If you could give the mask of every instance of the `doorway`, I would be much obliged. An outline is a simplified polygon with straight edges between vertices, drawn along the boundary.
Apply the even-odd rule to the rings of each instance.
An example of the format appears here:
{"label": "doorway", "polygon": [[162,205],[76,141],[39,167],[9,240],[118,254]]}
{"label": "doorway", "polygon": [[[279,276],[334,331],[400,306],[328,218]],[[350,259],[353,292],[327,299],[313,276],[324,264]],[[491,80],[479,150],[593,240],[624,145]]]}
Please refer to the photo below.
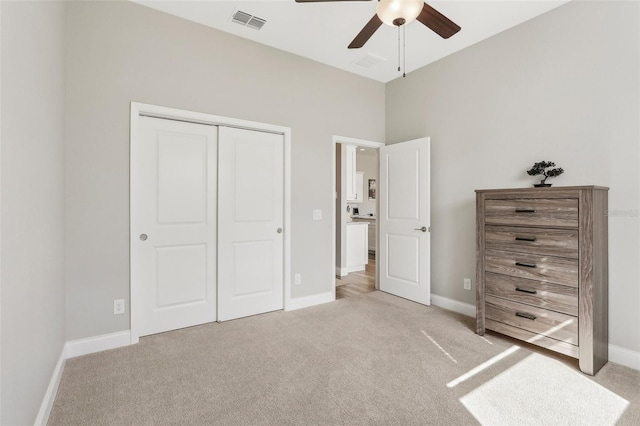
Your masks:
{"label": "doorway", "polygon": [[366,294],[376,290],[376,262],[375,253],[369,253],[369,258],[364,271],[352,272],[342,277],[336,275],[335,281],[336,291],[336,300]]}
{"label": "doorway", "polygon": [[334,236],[334,253],[335,293],[336,299],[368,293],[378,288],[376,259],[378,251],[378,238],[377,223],[378,201],[379,148],[385,144],[364,140],[335,136],[334,141]]}
{"label": "doorway", "polygon": [[347,205],[345,193],[349,190],[352,195],[357,193],[357,186],[349,187],[346,177],[346,164],[352,161],[353,149],[347,150],[344,146],[362,146],[376,148],[378,155],[378,174],[379,180],[376,184],[376,209],[377,213],[375,255],[375,289],[379,290],[426,305],[430,305],[430,241],[430,138],[426,137],[389,145],[335,136],[334,141],[335,145],[334,176],[335,206],[334,232],[334,273],[339,277],[354,271],[367,270],[361,267],[350,269],[350,265],[345,265],[346,252],[342,248],[345,242]]}

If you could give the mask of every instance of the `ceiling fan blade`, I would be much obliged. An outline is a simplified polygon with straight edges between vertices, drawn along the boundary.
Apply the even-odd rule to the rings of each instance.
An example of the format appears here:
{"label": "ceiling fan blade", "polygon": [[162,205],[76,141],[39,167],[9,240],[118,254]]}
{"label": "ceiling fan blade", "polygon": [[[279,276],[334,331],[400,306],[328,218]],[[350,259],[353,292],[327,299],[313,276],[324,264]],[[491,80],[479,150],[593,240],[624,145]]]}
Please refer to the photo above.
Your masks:
{"label": "ceiling fan blade", "polygon": [[348,48],[350,49],[357,48],[361,48],[369,39],[382,24],[383,23],[380,19],[376,13],[371,19],[349,45]]}
{"label": "ceiling fan blade", "polygon": [[425,2],[423,8],[417,19],[419,21],[439,35],[443,38],[447,39],[460,31],[461,27],[456,24]]}

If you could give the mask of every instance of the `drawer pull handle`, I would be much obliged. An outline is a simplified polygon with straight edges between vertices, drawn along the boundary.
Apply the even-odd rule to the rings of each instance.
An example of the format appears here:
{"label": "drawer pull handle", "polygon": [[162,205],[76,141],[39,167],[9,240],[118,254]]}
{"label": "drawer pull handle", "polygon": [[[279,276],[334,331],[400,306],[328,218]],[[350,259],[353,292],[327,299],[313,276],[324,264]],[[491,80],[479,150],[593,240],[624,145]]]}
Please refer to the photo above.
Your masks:
{"label": "drawer pull handle", "polygon": [[517,213],[534,213],[537,211],[534,209],[526,209],[516,208],[515,211]]}
{"label": "drawer pull handle", "polygon": [[533,263],[515,262],[515,265],[518,266],[533,268],[536,268],[537,266],[537,265]]}
{"label": "drawer pull handle", "polygon": [[536,318],[537,317],[531,314],[521,312],[517,312],[514,314],[518,317],[526,318],[527,319],[534,321]]}
{"label": "drawer pull handle", "polygon": [[537,294],[537,292],[536,290],[524,288],[516,287],[515,291],[531,294]]}
{"label": "drawer pull handle", "polygon": [[534,237],[515,237],[515,240],[518,241],[535,242],[536,240],[536,238]]}

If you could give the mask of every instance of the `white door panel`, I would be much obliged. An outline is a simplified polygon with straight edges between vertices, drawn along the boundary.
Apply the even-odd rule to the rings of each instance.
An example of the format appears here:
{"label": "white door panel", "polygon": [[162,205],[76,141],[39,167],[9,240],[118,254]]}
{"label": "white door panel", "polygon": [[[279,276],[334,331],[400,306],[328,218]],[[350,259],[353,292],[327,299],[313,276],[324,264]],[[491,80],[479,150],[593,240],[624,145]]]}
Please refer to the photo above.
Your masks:
{"label": "white door panel", "polygon": [[426,305],[430,304],[430,169],[429,138],[380,147],[380,213],[379,217],[380,239],[380,270],[379,289]]}
{"label": "white door panel", "polygon": [[405,150],[391,150],[386,154],[387,168],[388,171],[397,172],[390,179],[385,180],[388,185],[387,190],[387,196],[388,218],[391,220],[419,220],[419,186],[420,182],[419,151],[412,147]]}
{"label": "white door panel", "polygon": [[135,305],[136,322],[140,336],[216,321],[216,205],[217,127],[144,117],[140,117],[132,147],[131,224],[131,253],[132,301]]}
{"label": "white door panel", "polygon": [[206,151],[208,142],[207,137],[168,132],[164,134],[158,134],[158,222],[162,224],[189,223],[202,223],[206,221],[207,185],[206,177],[207,173]]}
{"label": "white door panel", "polygon": [[[197,244],[184,246],[156,247],[157,263],[157,299],[156,307],[161,308],[190,303],[206,302],[207,296],[207,252],[205,244]],[[179,287],[174,283],[180,283]]]}
{"label": "white door panel", "polygon": [[222,160],[219,166],[219,224],[218,291],[218,319],[222,321],[282,309],[284,285],[284,191],[283,158],[284,140],[283,135],[233,128],[219,127],[219,155]]}
{"label": "white door panel", "polygon": [[409,285],[418,285],[419,273],[419,257],[420,243],[419,238],[412,236],[387,234],[386,266],[388,264],[387,273],[388,277],[405,283]]}
{"label": "white door panel", "polygon": [[[234,146],[230,147],[233,151],[233,179],[235,183],[235,207],[234,216],[235,221],[251,223],[272,222],[281,209],[282,204],[281,192],[282,184],[281,180],[276,186],[275,180],[283,176],[275,170],[281,166],[282,153],[274,150],[274,144],[281,140],[281,136],[245,130],[241,132],[250,132],[257,137],[268,136],[267,139],[273,139],[274,142],[263,143],[259,140],[255,141],[251,140],[239,139],[234,140]],[[274,207],[276,201],[279,205],[280,209]]]}
{"label": "white door panel", "polygon": [[[270,292],[272,288],[270,280],[264,277],[272,277],[274,272],[273,255],[274,246],[273,241],[247,241],[233,244],[233,263],[235,267],[233,271],[233,279],[234,285],[232,297],[237,298],[257,296]],[[252,266],[247,268],[248,263]]]}

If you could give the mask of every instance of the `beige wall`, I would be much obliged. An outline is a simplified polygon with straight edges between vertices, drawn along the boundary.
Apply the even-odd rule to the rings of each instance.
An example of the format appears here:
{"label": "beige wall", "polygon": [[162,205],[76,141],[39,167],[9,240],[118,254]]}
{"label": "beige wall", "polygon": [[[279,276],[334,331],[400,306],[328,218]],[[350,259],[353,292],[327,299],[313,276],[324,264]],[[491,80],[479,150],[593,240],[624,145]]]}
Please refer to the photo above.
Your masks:
{"label": "beige wall", "polygon": [[0,281],[2,286],[1,313],[1,425],[33,424],[64,344],[63,193],[64,98],[65,88],[64,59],[65,8],[63,4],[52,2],[1,2],[1,122],[1,169],[0,247],[2,258]]}
{"label": "beige wall", "polygon": [[[294,298],[333,291],[333,273],[330,269],[332,252],[332,134],[381,141],[384,136],[384,85],[361,77],[128,2],[73,2],[69,5],[67,47],[68,84],[67,97],[67,142],[65,154],[66,222],[67,339],[75,339],[129,329],[128,315],[113,316],[113,299],[125,298],[129,310],[129,102],[136,101],[292,127],[292,273],[302,273],[302,285],[292,286]],[[312,221],[312,209],[323,210],[323,221]]]}
{"label": "beige wall", "polygon": [[610,344],[640,352],[640,280],[639,261],[640,129],[639,4],[635,2],[579,2],[575,1],[498,35],[387,84],[386,90],[387,140],[393,142],[428,136],[432,137],[432,290],[435,294],[468,303],[475,303],[475,294],[462,289],[463,277],[475,277],[475,188],[527,187],[536,181],[524,172],[536,161],[552,160],[565,169],[565,174],[550,181],[557,185],[597,184],[610,187],[609,209],[617,215],[609,218],[610,234]]}

